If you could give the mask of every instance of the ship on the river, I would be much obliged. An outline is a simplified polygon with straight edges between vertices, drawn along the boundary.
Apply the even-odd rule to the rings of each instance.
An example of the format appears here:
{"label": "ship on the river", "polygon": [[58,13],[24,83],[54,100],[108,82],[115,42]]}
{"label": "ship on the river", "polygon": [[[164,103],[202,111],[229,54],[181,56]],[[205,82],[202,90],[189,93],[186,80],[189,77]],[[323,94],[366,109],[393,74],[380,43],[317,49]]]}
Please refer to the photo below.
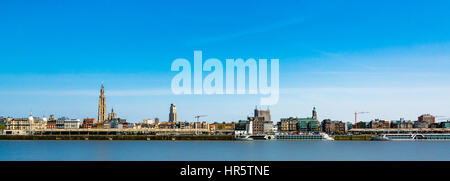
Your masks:
{"label": "ship on the river", "polygon": [[382,134],[379,136],[374,137],[374,140],[385,141],[450,141],[450,134]]}
{"label": "ship on the river", "polygon": [[327,134],[325,133],[320,133],[318,134],[306,134],[280,135],[244,135],[238,136],[237,135],[236,140],[246,141],[263,140],[279,140],[283,141],[287,140],[298,141],[330,141],[335,140]]}

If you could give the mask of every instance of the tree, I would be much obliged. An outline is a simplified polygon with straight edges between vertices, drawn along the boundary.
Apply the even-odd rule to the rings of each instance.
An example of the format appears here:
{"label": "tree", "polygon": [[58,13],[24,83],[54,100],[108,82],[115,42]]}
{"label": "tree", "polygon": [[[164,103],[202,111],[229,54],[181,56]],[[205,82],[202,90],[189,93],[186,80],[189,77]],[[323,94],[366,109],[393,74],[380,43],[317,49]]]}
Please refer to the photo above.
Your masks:
{"label": "tree", "polygon": [[6,129],[5,125],[1,124],[0,125],[0,130],[5,130]]}

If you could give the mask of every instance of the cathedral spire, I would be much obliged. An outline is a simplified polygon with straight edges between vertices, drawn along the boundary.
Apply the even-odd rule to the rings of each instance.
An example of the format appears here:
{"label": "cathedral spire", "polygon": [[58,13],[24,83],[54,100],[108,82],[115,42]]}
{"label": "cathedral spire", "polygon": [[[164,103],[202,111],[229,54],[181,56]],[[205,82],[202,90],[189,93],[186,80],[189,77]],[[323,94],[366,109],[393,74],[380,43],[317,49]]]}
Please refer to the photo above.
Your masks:
{"label": "cathedral spire", "polygon": [[106,106],[105,93],[103,84],[102,82],[101,87],[99,99],[98,116],[98,121],[99,123],[103,123],[106,120],[107,116]]}

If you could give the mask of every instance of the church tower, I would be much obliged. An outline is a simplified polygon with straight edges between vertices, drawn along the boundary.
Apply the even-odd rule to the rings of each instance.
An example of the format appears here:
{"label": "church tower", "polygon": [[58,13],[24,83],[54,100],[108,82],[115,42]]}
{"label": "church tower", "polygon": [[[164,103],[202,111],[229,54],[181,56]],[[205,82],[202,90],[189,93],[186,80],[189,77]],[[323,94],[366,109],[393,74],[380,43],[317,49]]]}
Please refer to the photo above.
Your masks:
{"label": "church tower", "polygon": [[317,119],[318,118],[317,115],[316,107],[313,107],[312,115],[312,119]]}
{"label": "church tower", "polygon": [[105,93],[103,84],[102,83],[101,87],[99,99],[98,116],[98,123],[103,123],[107,118],[106,106],[105,97]]}

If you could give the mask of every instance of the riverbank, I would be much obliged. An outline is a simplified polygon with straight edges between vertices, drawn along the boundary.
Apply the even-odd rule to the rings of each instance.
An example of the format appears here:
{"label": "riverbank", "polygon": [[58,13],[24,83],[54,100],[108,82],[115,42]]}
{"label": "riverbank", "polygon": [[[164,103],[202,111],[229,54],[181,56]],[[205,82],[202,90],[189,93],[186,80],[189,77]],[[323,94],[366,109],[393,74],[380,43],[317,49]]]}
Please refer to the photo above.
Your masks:
{"label": "riverbank", "polygon": [[98,140],[121,141],[125,140],[136,141],[165,141],[163,140],[170,141],[233,141],[235,140],[234,136],[219,136],[213,135],[215,136],[205,135],[197,136],[175,135],[160,135],[156,136],[154,135],[150,136],[138,135],[113,135],[109,136],[95,135],[75,135],[71,136],[67,135],[0,135],[0,140],[87,140]]}

